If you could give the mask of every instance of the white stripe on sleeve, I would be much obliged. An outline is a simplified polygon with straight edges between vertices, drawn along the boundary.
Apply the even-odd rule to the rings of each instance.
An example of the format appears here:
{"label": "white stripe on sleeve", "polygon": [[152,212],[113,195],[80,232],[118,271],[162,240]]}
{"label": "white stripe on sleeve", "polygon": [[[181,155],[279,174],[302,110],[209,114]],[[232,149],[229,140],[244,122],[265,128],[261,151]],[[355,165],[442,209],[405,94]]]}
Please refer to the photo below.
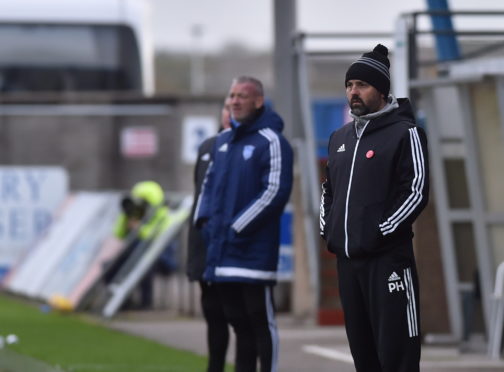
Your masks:
{"label": "white stripe on sleeve", "polygon": [[233,223],[232,228],[239,233],[258,215],[269,205],[277,194],[280,187],[280,178],[282,170],[282,159],[280,141],[277,133],[270,129],[266,128],[259,131],[269,142],[270,160],[270,170],[268,178],[268,186],[259,199],[258,199]]}
{"label": "white stripe on sleeve", "polygon": [[414,170],[414,178],[411,185],[411,193],[403,204],[397,209],[395,213],[379,226],[383,235],[386,235],[395,231],[401,222],[405,220],[415,209],[419,205],[423,198],[422,192],[424,187],[425,179],[425,167],[424,158],[419,137],[418,135],[417,128],[409,128],[410,136],[411,152]]}

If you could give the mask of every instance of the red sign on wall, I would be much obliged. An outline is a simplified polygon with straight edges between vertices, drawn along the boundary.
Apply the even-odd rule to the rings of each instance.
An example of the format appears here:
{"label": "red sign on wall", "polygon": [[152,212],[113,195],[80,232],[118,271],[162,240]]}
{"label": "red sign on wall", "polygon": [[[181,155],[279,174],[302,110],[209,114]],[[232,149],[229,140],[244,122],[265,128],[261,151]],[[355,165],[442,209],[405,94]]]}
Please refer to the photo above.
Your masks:
{"label": "red sign on wall", "polygon": [[153,127],[145,127],[127,127],[122,129],[121,134],[120,142],[121,154],[126,157],[133,158],[142,158],[155,156],[158,152],[158,135],[156,131]]}

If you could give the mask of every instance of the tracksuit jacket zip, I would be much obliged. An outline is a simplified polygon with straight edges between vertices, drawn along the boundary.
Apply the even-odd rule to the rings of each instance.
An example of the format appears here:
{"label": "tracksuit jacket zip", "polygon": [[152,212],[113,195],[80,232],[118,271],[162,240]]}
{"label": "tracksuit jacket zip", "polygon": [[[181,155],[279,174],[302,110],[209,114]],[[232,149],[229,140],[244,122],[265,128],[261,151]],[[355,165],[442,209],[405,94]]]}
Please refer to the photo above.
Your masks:
{"label": "tracksuit jacket zip", "polygon": [[361,136],[358,137],[354,151],[352,161],[351,171],[350,174],[350,179],[348,185],[346,201],[345,210],[345,253],[348,258],[350,258],[350,256],[348,248],[348,208],[351,189],[353,177],[353,172],[355,163],[355,159],[361,138],[366,128],[369,123],[369,121],[367,121],[362,131]]}

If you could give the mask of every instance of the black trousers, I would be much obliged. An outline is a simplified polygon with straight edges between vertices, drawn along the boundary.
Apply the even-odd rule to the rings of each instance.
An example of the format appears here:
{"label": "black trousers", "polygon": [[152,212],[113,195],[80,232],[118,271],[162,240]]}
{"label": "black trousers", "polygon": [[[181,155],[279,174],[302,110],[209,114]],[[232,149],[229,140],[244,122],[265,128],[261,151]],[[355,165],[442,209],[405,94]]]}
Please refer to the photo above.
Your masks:
{"label": "black trousers", "polygon": [[207,372],[223,372],[224,370],[229,339],[229,330],[228,323],[225,316],[223,306],[221,302],[219,294],[215,285],[200,281],[201,295],[201,302],[203,313],[207,326],[208,363]]}
{"label": "black trousers", "polygon": [[370,258],[356,259],[338,258],[339,289],[345,316],[345,325],[351,351],[357,372],[418,372],[421,352],[420,335],[419,300],[418,282],[412,245],[408,244]]}
{"label": "black trousers", "polygon": [[222,300],[226,317],[233,328],[236,338],[235,372],[255,372],[259,360],[261,372],[276,372],[278,361],[278,348],[279,344],[272,290],[272,286],[262,284],[240,283],[216,283]]}

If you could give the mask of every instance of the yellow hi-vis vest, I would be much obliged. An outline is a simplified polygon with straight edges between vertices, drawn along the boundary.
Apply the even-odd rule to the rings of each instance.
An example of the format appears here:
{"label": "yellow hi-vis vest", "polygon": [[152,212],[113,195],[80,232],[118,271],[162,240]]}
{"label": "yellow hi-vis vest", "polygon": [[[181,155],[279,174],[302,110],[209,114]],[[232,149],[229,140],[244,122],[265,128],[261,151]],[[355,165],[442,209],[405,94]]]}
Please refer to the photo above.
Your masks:
{"label": "yellow hi-vis vest", "polygon": [[[153,213],[147,221],[143,222],[139,229],[138,235],[141,240],[150,240],[165,230],[170,225],[169,210],[165,203],[165,196],[161,187],[157,182],[151,181],[143,181],[134,185],[130,196],[135,199],[145,200],[149,205],[151,211],[146,213]],[[122,240],[129,233],[128,226],[128,217],[122,212],[118,217],[114,229],[114,235]]]}

